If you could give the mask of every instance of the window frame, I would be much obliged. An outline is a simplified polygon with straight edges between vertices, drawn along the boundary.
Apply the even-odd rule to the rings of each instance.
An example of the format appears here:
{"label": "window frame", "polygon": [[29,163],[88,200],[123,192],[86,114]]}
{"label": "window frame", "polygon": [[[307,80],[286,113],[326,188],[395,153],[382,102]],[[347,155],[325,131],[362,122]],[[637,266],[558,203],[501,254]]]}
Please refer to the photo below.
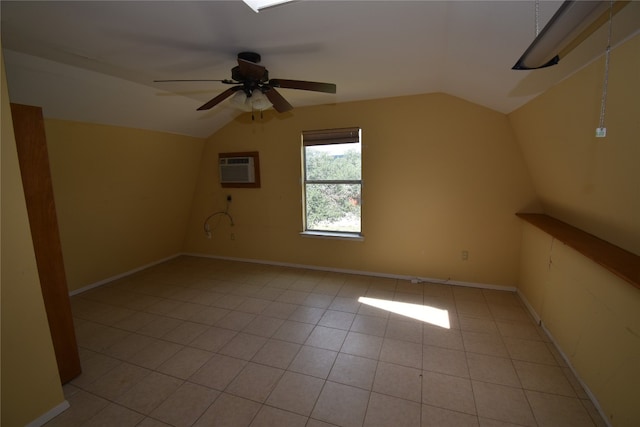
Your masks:
{"label": "window frame", "polygon": [[[362,210],[360,210],[360,231],[349,231],[327,230],[310,229],[308,224],[307,201],[307,186],[319,184],[360,185],[360,204],[362,207],[362,191],[363,187],[362,170],[362,151],[361,128],[357,127],[351,128],[331,129],[308,131],[303,131],[301,137],[301,158],[302,212],[303,230],[300,234],[304,236],[326,238],[337,238],[355,240],[363,240],[362,225]],[[350,144],[357,143],[360,145],[360,179],[332,180],[320,180],[308,179],[307,168],[306,147],[315,146],[337,144]]]}

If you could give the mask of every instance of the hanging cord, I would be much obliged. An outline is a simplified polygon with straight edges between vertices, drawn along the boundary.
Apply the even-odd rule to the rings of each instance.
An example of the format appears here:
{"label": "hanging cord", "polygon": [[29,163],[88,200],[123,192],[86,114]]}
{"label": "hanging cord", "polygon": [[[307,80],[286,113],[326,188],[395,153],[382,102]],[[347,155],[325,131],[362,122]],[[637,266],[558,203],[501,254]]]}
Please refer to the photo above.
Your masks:
{"label": "hanging cord", "polygon": [[535,3],[535,32],[536,38],[539,34],[539,0],[536,0]]}
{"label": "hanging cord", "polygon": [[606,104],[607,97],[608,81],[610,57],[612,33],[613,0],[611,0],[610,3],[609,16],[609,20],[608,39],[607,46],[605,54],[605,66],[603,86],[603,91],[601,101],[601,105],[599,122],[599,126],[596,132],[596,136],[602,137],[606,136],[606,129],[604,125],[605,120]]}
{"label": "hanging cord", "polygon": [[[229,218],[231,227],[235,225],[232,216],[228,212],[230,201],[228,200],[224,211],[219,211],[211,214],[205,219],[203,227],[205,232],[209,238],[211,237],[212,229],[208,223],[213,217],[220,215],[226,216]],[[213,231],[219,226],[220,218],[213,228]]]}

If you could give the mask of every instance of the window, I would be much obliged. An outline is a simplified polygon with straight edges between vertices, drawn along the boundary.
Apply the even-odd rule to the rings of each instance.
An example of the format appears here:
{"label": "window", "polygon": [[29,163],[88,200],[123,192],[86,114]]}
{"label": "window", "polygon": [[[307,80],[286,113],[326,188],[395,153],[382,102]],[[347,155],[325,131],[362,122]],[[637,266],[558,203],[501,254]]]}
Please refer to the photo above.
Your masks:
{"label": "window", "polygon": [[304,229],[305,234],[332,235],[346,237],[357,237],[361,235],[361,217],[362,163],[360,129],[355,128],[313,131],[302,132],[304,183],[303,187]]}

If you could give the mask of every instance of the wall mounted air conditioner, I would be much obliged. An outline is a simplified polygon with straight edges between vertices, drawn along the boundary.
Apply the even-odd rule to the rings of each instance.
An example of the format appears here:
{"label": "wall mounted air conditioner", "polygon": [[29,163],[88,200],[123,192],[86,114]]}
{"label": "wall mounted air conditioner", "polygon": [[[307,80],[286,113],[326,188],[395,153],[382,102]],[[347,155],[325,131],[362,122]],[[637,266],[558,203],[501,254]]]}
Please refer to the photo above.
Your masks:
{"label": "wall mounted air conditioner", "polygon": [[248,184],[256,182],[255,173],[254,158],[250,156],[246,157],[223,157],[219,159],[219,172],[221,184]]}

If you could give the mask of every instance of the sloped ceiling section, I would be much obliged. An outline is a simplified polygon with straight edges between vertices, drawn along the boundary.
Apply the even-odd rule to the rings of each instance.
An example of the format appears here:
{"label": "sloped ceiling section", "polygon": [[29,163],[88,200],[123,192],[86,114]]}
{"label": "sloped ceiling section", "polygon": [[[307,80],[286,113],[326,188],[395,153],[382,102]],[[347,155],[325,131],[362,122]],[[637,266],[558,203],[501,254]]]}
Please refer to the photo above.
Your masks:
{"label": "sloped ceiling section", "polygon": [[[204,137],[216,131],[239,113],[226,103],[204,112],[195,109],[227,88],[223,83],[154,83],[153,79],[228,79],[238,51],[256,51],[262,55],[262,62],[272,77],[337,83],[337,95],[284,89],[280,91],[294,107],[438,92],[445,92],[507,114],[604,52],[607,32],[599,31],[556,68],[531,72],[510,69],[535,36],[535,1],[327,1],[299,0],[255,13],[240,0],[223,1],[43,2],[1,2],[2,37],[11,101],[42,106],[47,117],[134,127]],[[614,18],[614,42],[628,38],[640,25],[640,2],[633,2]],[[539,23],[542,27],[559,7],[561,1],[541,1]]]}

